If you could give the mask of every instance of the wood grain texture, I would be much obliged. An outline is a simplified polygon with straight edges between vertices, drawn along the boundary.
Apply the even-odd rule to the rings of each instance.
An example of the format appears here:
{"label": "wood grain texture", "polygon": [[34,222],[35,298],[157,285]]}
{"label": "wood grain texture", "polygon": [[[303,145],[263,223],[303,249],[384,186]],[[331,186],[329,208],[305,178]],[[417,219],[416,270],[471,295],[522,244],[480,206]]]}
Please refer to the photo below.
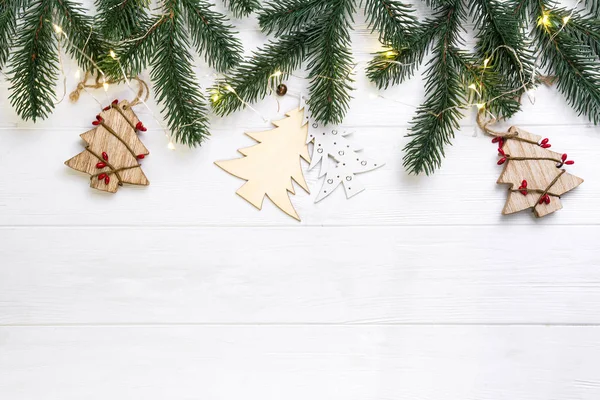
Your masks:
{"label": "wood grain texture", "polygon": [[290,399],[370,400],[391,399],[454,400],[509,399],[532,400],[564,399],[593,400],[600,396],[600,383],[597,371],[600,367],[600,338],[595,327],[457,327],[315,326],[293,327],[288,326],[210,327],[184,326],[175,327],[133,326],[129,327],[44,327],[0,328],[0,342],[3,348],[0,359],[0,393],[11,399],[77,400],[136,399],[234,399],[245,398],[271,400]]}
{"label": "wood grain texture", "polygon": [[40,324],[214,323],[367,324],[371,323],[518,324],[600,324],[600,257],[596,238],[600,236],[600,227],[489,226],[485,227],[442,227],[236,228],[230,227],[188,228],[38,228],[0,229],[0,243],[4,244],[0,259],[7,260],[0,269],[0,325]]}
{"label": "wood grain texture", "polygon": [[273,122],[275,128],[265,131],[245,133],[259,144],[237,150],[245,157],[214,162],[219,167],[230,174],[247,181],[235,192],[241,197],[261,211],[264,199],[267,196],[275,205],[288,215],[299,221],[301,219],[291,203],[289,195],[295,193],[294,182],[308,193],[309,189],[304,176],[302,159],[310,164],[310,156],[307,144],[308,125],[304,120],[304,108],[296,108],[286,113],[286,118]]}
{"label": "wood grain texture", "polygon": [[[99,113],[95,121],[96,127],[80,135],[86,145],[85,150],[74,157],[64,162],[66,166],[90,175],[90,187],[100,190],[115,193],[124,183],[147,186],[149,182],[142,170],[138,160],[150,153],[137,136],[136,125],[140,122],[127,101],[122,101],[118,104],[116,99],[111,105]],[[102,163],[103,167],[98,168],[98,163]]]}
{"label": "wood grain texture", "polygon": [[[360,177],[367,190],[347,201],[341,189],[314,205],[321,184],[317,169],[304,173],[312,195],[299,190],[291,201],[303,220],[300,225],[267,201],[260,212],[233,194],[240,185],[216,167],[213,161],[230,158],[238,148],[256,144],[242,133],[265,130],[286,111],[299,106],[299,95],[307,90],[306,72],[300,69],[286,83],[289,93],[281,98],[273,96],[227,118],[211,118],[212,139],[198,149],[167,149],[168,139],[158,122],[160,107],[152,100],[134,110],[149,130],[139,136],[153,155],[143,167],[153,184],[146,188],[131,186],[114,196],[85,187],[80,174],[63,166],[64,160],[81,151],[80,135],[100,108],[115,98],[133,98],[136,94],[124,85],[112,85],[108,92],[83,93],[77,105],[62,101],[48,120],[37,124],[20,121],[8,103],[8,84],[0,77],[0,400],[194,399],[471,400],[597,400],[600,396],[600,272],[599,228],[600,172],[597,167],[600,130],[572,110],[554,88],[539,87],[534,104],[524,101],[524,110],[507,123],[551,138],[553,149],[563,150],[578,162],[568,170],[587,181],[568,195],[568,207],[537,221],[530,213],[500,216],[507,188],[494,183],[503,169],[496,165],[496,147],[475,128],[475,114],[465,117],[440,170],[430,177],[407,176],[401,164],[407,129],[424,92],[421,76],[381,93],[364,77],[364,64],[380,46],[359,15],[352,37],[357,69],[354,96],[342,128],[353,133],[348,137],[387,165]],[[267,40],[253,18],[233,20],[248,53]],[[214,82],[213,71],[198,57],[196,71],[203,88]],[[74,88],[76,66],[64,56],[68,89]],[[419,15],[428,16],[424,2],[419,2]]]}

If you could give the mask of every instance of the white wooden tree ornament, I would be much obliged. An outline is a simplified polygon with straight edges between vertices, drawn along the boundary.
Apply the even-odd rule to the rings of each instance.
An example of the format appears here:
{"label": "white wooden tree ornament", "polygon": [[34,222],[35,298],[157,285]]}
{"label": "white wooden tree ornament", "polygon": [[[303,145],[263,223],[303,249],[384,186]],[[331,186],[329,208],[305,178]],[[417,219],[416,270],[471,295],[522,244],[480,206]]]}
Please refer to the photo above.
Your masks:
{"label": "white wooden tree ornament", "polygon": [[331,194],[341,183],[348,199],[363,191],[366,187],[357,179],[356,174],[368,172],[381,167],[385,164],[363,156],[362,148],[353,143],[346,137],[352,133],[335,126],[324,126],[310,117],[308,107],[304,107],[305,113],[305,121],[309,123],[308,143],[313,142],[313,151],[309,168],[311,170],[320,164],[319,178],[324,178],[322,187],[314,203],[320,201]]}

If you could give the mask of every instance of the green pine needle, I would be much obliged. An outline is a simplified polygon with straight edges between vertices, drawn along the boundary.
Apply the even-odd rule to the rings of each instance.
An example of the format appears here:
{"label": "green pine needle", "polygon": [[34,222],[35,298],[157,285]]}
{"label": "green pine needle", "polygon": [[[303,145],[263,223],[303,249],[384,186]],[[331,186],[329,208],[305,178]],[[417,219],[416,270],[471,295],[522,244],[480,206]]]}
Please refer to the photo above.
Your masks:
{"label": "green pine needle", "polygon": [[224,0],[224,2],[229,8],[235,16],[239,18],[247,16],[256,10],[260,9],[261,5],[259,0]]}
{"label": "green pine needle", "polygon": [[59,73],[57,45],[55,40],[52,22],[53,6],[52,2],[43,0],[37,0],[30,2],[18,27],[19,34],[14,42],[14,46],[17,50],[13,53],[9,61],[10,93],[9,99],[18,114],[25,120],[31,119],[35,122],[39,119],[44,119],[51,113],[54,107],[55,95],[54,85]]}

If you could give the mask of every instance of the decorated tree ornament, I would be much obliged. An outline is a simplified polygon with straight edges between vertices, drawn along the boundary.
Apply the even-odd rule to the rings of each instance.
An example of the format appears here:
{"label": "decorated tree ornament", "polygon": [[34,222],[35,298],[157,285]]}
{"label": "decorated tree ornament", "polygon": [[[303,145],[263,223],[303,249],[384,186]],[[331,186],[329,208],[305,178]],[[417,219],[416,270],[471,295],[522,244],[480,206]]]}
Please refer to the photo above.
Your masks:
{"label": "decorated tree ornament", "polygon": [[67,166],[90,175],[90,186],[96,189],[113,193],[124,183],[139,185],[149,185],[149,182],[142,170],[139,160],[143,159],[150,153],[138,137],[137,132],[147,130],[133,111],[128,101],[121,101],[115,100],[100,113],[91,124],[95,127],[79,136],[88,144],[84,151],[65,162]]}
{"label": "decorated tree ornament", "polygon": [[[365,190],[364,186],[354,175],[374,170],[381,167],[384,163],[367,158],[361,153],[362,148],[351,142],[347,137],[351,133],[336,126],[324,126],[311,117],[307,107],[304,107],[305,113],[305,120],[309,125],[308,141],[313,143],[313,151],[309,168],[311,170],[320,164],[319,178],[323,178],[323,184],[319,193],[315,200],[315,204],[331,194],[341,183],[348,199]],[[302,98],[301,102],[306,101]]]}
{"label": "decorated tree ornament", "polygon": [[301,165],[301,158],[310,163],[310,157],[307,144],[308,126],[303,120],[303,108],[298,108],[287,113],[284,119],[272,122],[276,129],[246,134],[260,144],[237,150],[245,157],[235,159],[215,162],[215,164],[227,172],[247,182],[238,189],[236,193],[260,210],[265,196],[269,197],[273,203],[288,215],[300,221],[299,217],[289,197],[289,193],[295,194],[292,180],[298,184],[309,194],[309,189],[304,177]]}
{"label": "decorated tree ornament", "polygon": [[543,217],[562,208],[561,196],[582,184],[584,180],[567,172],[564,167],[575,164],[567,155],[548,150],[551,146],[549,139],[525,131],[517,127],[511,127],[507,133],[499,133],[492,130],[480,122],[480,126],[489,134],[493,136],[492,142],[498,145],[499,165],[503,165],[503,170],[497,181],[498,184],[510,184],[508,197],[502,213],[507,215],[531,208],[537,217]]}

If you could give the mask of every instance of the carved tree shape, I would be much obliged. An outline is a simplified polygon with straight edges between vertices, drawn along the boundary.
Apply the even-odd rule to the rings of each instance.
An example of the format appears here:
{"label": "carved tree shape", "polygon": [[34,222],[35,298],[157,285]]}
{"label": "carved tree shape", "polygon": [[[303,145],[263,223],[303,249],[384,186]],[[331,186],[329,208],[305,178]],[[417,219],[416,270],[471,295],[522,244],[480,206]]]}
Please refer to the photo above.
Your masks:
{"label": "carved tree shape", "polygon": [[502,214],[510,214],[531,208],[537,217],[543,217],[562,208],[561,195],[575,188],[583,183],[583,179],[567,173],[563,166],[573,164],[573,161],[567,160],[567,155],[558,153],[548,150],[550,146],[548,140],[515,127],[510,127],[508,135],[495,138],[493,142],[499,142],[499,151],[501,158],[497,163],[506,165],[497,182],[499,184],[510,184],[509,194]]}
{"label": "carved tree shape", "polygon": [[260,210],[265,196],[269,197],[274,204],[287,214],[296,219],[300,219],[291,202],[288,192],[295,194],[292,180],[299,184],[308,194],[309,190],[302,171],[300,157],[310,163],[310,157],[306,141],[308,132],[308,125],[303,123],[303,108],[298,108],[286,114],[288,118],[272,122],[276,128],[271,130],[246,134],[260,144],[237,150],[246,157],[235,159],[215,162],[215,164],[230,174],[247,181],[236,193]]}
{"label": "carved tree shape", "polygon": [[137,136],[137,130],[145,131],[146,129],[129,106],[127,100],[119,103],[116,99],[111,105],[107,107],[98,115],[93,123],[97,127],[79,136],[87,143],[85,150],[64,163],[71,168],[91,175],[90,180],[90,186],[96,189],[113,193],[124,183],[139,185],[149,185],[149,181],[144,174],[138,160],[143,158],[150,153]]}
{"label": "carved tree shape", "polygon": [[[350,132],[340,130],[334,126],[324,126],[312,119],[306,110],[304,119],[310,124],[310,132],[308,140],[314,144],[311,163],[308,170],[315,168],[320,162],[319,178],[325,177],[320,191],[314,203],[320,201],[331,194],[339,185],[343,185],[347,198],[351,198],[366,189],[364,186],[354,175],[366,172],[382,167],[383,163],[364,157],[363,153],[358,151],[363,149],[346,138]],[[334,162],[334,167],[330,161],[330,157]]]}

